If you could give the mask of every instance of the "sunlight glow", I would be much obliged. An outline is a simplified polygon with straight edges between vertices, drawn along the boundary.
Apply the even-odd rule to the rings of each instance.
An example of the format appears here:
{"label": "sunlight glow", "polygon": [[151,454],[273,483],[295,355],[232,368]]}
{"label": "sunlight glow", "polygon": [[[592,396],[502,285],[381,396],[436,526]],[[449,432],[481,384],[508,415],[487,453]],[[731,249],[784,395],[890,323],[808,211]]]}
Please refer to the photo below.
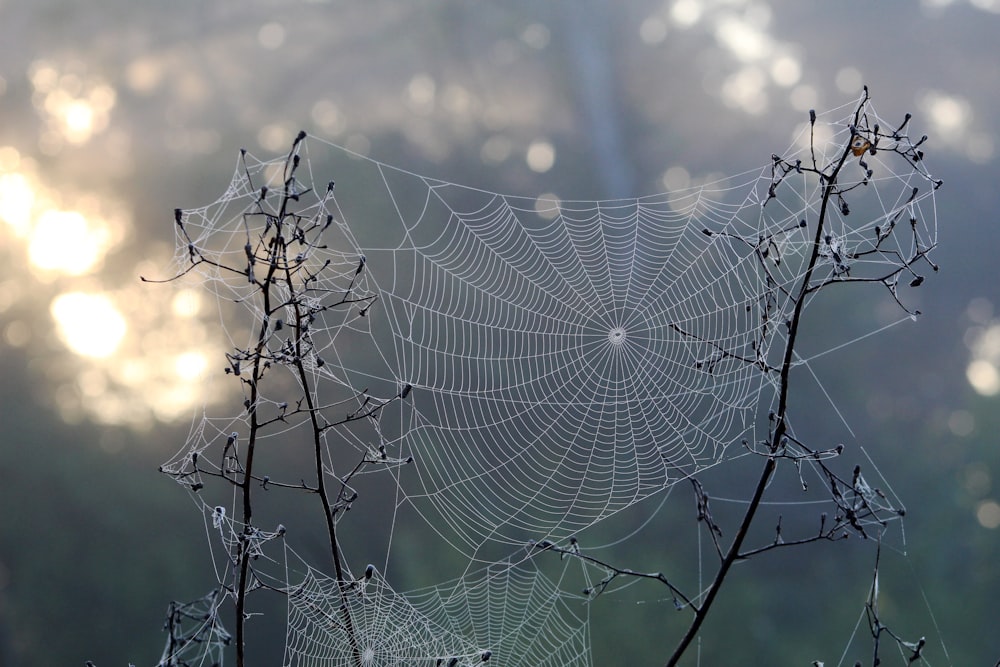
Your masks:
{"label": "sunlight glow", "polygon": [[79,292],[70,292],[59,295],[51,304],[50,312],[57,325],[57,333],[70,350],[82,356],[100,358],[108,357],[116,351],[124,338],[128,327],[121,313],[107,295]]}
{"label": "sunlight glow", "polygon": [[112,87],[100,80],[86,75],[81,64],[73,62],[67,63],[61,68],[47,61],[42,60],[33,62],[27,73],[34,89],[33,103],[46,124],[39,146],[49,154],[58,153],[64,142],[75,145],[85,144],[94,136],[104,131],[109,126],[110,114],[116,102],[116,92]]}
{"label": "sunlight glow", "polygon": [[89,221],[77,211],[48,210],[41,214],[37,220],[31,233],[28,249],[29,258],[34,266],[45,271],[58,271],[68,275],[81,275],[89,272],[100,262],[109,244],[107,229]]}
{"label": "sunlight glow", "polygon": [[101,197],[48,187],[40,182],[36,174],[37,168],[32,160],[22,159],[17,150],[10,147],[0,147],[0,220],[7,224],[0,226],[0,238],[18,242],[11,245],[27,263],[35,277],[49,284],[60,276],[79,276],[92,273],[99,269],[106,255],[113,251],[127,235],[131,225],[124,207],[112,197]]}
{"label": "sunlight glow", "polygon": [[[212,373],[213,359],[221,359],[223,344],[213,338],[201,321],[205,315],[202,295],[192,287],[170,288],[137,283],[113,292],[79,291],[60,294],[51,304],[50,311],[56,325],[55,333],[76,360],[62,358],[48,370],[56,387],[51,396],[64,421],[73,423],[88,417],[101,423],[130,425],[141,430],[152,428],[157,421],[170,422],[186,416],[194,406],[225,398],[231,389],[222,372]],[[136,273],[148,275],[150,266],[136,267]]]}
{"label": "sunlight glow", "polygon": [[28,180],[22,173],[2,173],[0,177],[0,218],[13,228],[14,236],[23,237],[28,233],[31,223],[31,213],[35,200],[35,193]]}
{"label": "sunlight glow", "polygon": [[179,378],[185,381],[192,381],[196,380],[202,376],[208,366],[207,360],[204,354],[196,352],[186,352],[177,356],[174,363],[175,371]]}
{"label": "sunlight glow", "polygon": [[62,111],[67,132],[67,136],[75,143],[82,142],[84,137],[88,137],[92,131],[94,126],[94,110],[88,103],[82,100],[72,100],[67,103]]}
{"label": "sunlight glow", "polygon": [[200,312],[202,304],[202,296],[200,292],[190,288],[179,290],[173,298],[171,304],[171,309],[174,315],[179,318],[190,318],[195,316]]}

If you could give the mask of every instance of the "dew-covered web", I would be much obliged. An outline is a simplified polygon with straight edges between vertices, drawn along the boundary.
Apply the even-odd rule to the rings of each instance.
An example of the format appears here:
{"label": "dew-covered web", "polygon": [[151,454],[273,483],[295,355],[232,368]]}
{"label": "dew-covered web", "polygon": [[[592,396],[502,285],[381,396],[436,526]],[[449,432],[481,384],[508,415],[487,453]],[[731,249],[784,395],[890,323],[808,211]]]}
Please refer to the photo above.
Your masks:
{"label": "dew-covered web", "polygon": [[[413,474],[400,480],[407,495],[436,527],[446,523],[461,549],[473,553],[487,542],[523,543],[525,537],[566,537],[744,449],[740,443],[755,440],[762,409],[773,401],[788,322],[795,307],[792,289],[803,277],[813,232],[800,224],[817,216],[822,184],[804,174],[786,174],[778,192],[770,192],[778,164],[698,187],[628,200],[561,201],[515,197],[436,180],[360,158],[344,168],[364,175],[365,188],[339,182],[334,192],[336,212],[367,259],[372,288],[379,294],[379,327],[373,332],[390,378],[414,388],[411,406],[390,429],[394,445],[418,462]],[[863,209],[851,213],[834,200],[816,281],[860,280],[890,272],[914,252],[914,244],[935,244],[934,211],[924,211],[930,191],[925,175],[882,162],[880,154],[855,158],[842,179],[864,187]],[[831,114],[803,127],[784,160],[828,164],[851,138],[846,117]],[[885,284],[893,295],[914,276],[904,271]],[[313,159],[324,150],[341,150],[316,140],[308,146]],[[895,224],[913,226],[913,234],[890,235]]]}
{"label": "dew-covered web", "polygon": [[587,664],[589,641],[584,607],[567,602],[565,593],[528,563],[499,562],[456,580],[403,594],[396,593],[378,571],[370,570],[356,580],[347,601],[349,616],[342,613],[339,582],[308,567],[302,581],[289,583],[289,642],[286,648],[286,665],[352,665],[359,654],[363,665],[442,665],[507,664],[558,665]]}
{"label": "dew-covered web", "polygon": [[[504,664],[590,664],[586,607],[560,584],[563,574],[536,569],[532,544],[564,544],[579,532],[701,473],[761,449],[773,424],[791,324],[823,289],[853,282],[885,292],[904,318],[917,314],[905,297],[932,265],[924,256],[936,243],[935,184],[922,166],[918,146],[865,103],[831,111],[801,125],[789,149],[760,168],[695,187],[625,200],[593,201],[517,197],[460,185],[401,170],[313,137],[299,137],[290,156],[264,161],[242,152],[228,190],[209,207],[177,210],[176,274],[214,294],[231,347],[222,371],[241,381],[244,412],[196,421],[186,445],[162,470],[189,488],[203,514],[214,548],[219,597],[233,597],[242,554],[250,554],[250,588],[276,591],[287,597],[286,665]],[[285,492],[326,495],[334,561],[317,562],[291,550],[297,528],[279,513],[248,516],[249,496]],[[401,567],[400,518],[424,522],[459,554],[457,578],[404,593],[390,583]],[[880,525],[893,503],[858,475],[841,490],[823,469],[812,472],[841,495],[834,501],[858,526]],[[333,535],[345,520],[357,532],[360,515],[382,527],[378,556]],[[840,195],[826,198],[819,172],[847,156],[837,181]],[[851,342],[839,341],[824,349],[799,348],[785,367],[793,369]],[[800,445],[792,431],[786,447],[793,462]],[[319,480],[305,476],[310,460],[319,462]],[[818,217],[826,220],[822,238],[815,237]]]}

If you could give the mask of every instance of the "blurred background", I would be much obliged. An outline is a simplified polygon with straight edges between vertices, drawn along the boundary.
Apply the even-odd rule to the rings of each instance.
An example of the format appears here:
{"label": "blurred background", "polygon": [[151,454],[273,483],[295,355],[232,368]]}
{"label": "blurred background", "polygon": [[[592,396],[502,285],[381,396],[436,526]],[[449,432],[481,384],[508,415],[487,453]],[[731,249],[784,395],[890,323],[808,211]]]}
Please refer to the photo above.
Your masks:
{"label": "blurred background", "polygon": [[[931,136],[925,147],[931,172],[946,183],[937,196],[941,271],[921,287],[919,321],[864,340],[816,365],[844,418],[907,507],[901,589],[914,592],[915,619],[901,619],[909,635],[936,637],[934,664],[991,665],[1000,657],[996,628],[1000,591],[1000,314],[997,132],[1000,128],[1000,0],[843,0],[830,4],[785,0],[371,1],[70,2],[66,0],[0,0],[0,487],[0,665],[154,664],[160,653],[164,610],[171,599],[196,599],[211,586],[203,526],[182,492],[156,468],[180,448],[202,405],[233,398],[220,373],[225,340],[214,309],[197,290],[140,284],[138,275],[163,277],[173,254],[173,208],[206,205],[224,192],[241,146],[262,157],[284,152],[299,129],[414,172],[516,195],[590,199],[656,193],[756,168],[787,147],[808,112],[852,103],[867,83],[880,113],[890,119],[913,113],[913,132]],[[789,572],[756,565],[754,584],[731,591],[737,611],[716,621],[745,656],[803,656],[822,639],[804,632],[786,610],[790,601],[822,619],[827,601],[801,582],[776,594],[770,576]],[[661,616],[631,628],[594,625],[595,664],[622,664],[623,646],[645,645]],[[846,340],[876,328],[871,304],[848,302],[827,310],[816,331]],[[840,425],[827,400],[817,395],[813,414]],[[824,560],[797,564],[803,574],[838,566]]]}

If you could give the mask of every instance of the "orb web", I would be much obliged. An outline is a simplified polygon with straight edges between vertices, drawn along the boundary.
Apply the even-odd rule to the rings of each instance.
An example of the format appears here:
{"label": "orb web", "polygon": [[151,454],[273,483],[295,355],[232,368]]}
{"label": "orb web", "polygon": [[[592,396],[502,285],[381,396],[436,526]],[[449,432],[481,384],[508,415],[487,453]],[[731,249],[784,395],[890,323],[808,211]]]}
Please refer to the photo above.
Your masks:
{"label": "orb web", "polygon": [[285,665],[323,667],[365,665],[503,665],[526,664],[544,666],[589,665],[589,637],[585,615],[579,613],[578,601],[569,602],[556,584],[527,561],[515,562],[503,561],[448,582],[402,594],[395,592],[379,573],[358,581],[347,601],[352,632],[347,631],[339,582],[309,567],[299,581],[289,584],[289,615]]}
{"label": "orb web", "polygon": [[[342,267],[337,280],[365,265],[358,287],[378,302],[363,301],[356,312],[334,314],[313,328],[330,335],[322,346],[334,357],[321,374],[349,386],[413,386],[412,402],[381,421],[385,439],[403,456],[414,456],[416,473],[399,477],[406,496],[433,524],[469,554],[490,542],[521,544],[527,537],[566,537],[728,457],[739,443],[752,439],[762,410],[774,397],[776,360],[784,348],[784,327],[794,306],[792,286],[802,279],[811,238],[805,224],[816,215],[823,183],[786,173],[776,194],[775,163],[715,183],[630,200],[541,202],[441,181],[395,168],[311,137],[305,141],[301,191],[314,197],[316,225],[329,216],[332,238],[322,247],[302,247],[311,261]],[[864,211],[832,211],[830,233],[821,251],[822,280],[855,279],[897,263],[911,248],[891,248],[887,228],[908,219],[928,247],[935,242],[933,211],[921,210],[930,191],[925,171],[897,172],[877,155],[863,158],[840,178],[864,182]],[[246,217],[225,219],[215,211],[242,198],[252,210],[250,167],[274,181],[280,165],[246,157],[217,209],[184,212],[193,240],[237,255],[244,252]],[[842,108],[804,126],[783,160],[830,161],[852,135]],[[209,275],[210,288],[251,308],[254,297],[239,276]],[[379,352],[378,363],[353,357],[337,339],[352,332],[372,336]],[[315,162],[336,177],[337,186],[308,183]]]}
{"label": "orb web", "polygon": [[[341,482],[344,448],[390,465],[396,509],[413,508],[460,553],[489,566],[450,583],[398,594],[380,574],[342,582],[305,565],[305,575],[276,574],[272,586],[288,595],[289,631],[285,662],[300,665],[396,664],[453,657],[472,665],[488,650],[500,664],[589,664],[586,625],[562,600],[553,581],[488,556],[492,549],[544,539],[562,540],[738,454],[760,440],[773,404],[791,313],[810,306],[819,286],[863,280],[883,287],[903,310],[902,291],[919,283],[914,260],[937,243],[932,181],[920,165],[900,166],[881,154],[863,155],[841,172],[840,189],[856,193],[854,212],[838,201],[829,212],[814,271],[806,274],[824,182],[794,169],[797,160],[824,166],[850,145],[853,104],[802,126],[788,152],[755,170],[697,187],[631,199],[604,201],[542,201],[458,185],[398,169],[310,136],[299,146],[303,168],[291,183],[284,179],[285,158],[269,161],[243,154],[227,192],[211,206],[179,212],[178,273],[189,274],[225,303],[262,321],[270,311],[247,275],[256,269],[250,248],[268,223],[267,186],[296,192],[297,228],[325,231],[323,244],[296,239],[316,297],[353,289],[349,308],[320,310],[309,326],[308,351],[300,356],[312,383],[299,389],[328,398],[329,392],[389,406],[362,429],[324,430],[321,443],[330,463],[321,473]],[[246,430],[246,414],[224,420],[203,419],[182,451],[163,468],[188,486],[203,482],[187,470],[198,453],[224,475],[226,433]],[[200,501],[229,553],[238,548],[247,528],[212,514],[220,506]],[[252,331],[228,329],[235,350],[249,349]],[[343,603],[359,626],[349,632],[334,621]],[[259,399],[282,420],[284,405],[262,388]],[[262,555],[283,531],[253,533]],[[826,349],[796,355],[793,364],[807,364]],[[812,287],[803,303],[792,297],[805,280]],[[274,431],[276,441],[294,434],[296,423]],[[218,259],[194,263],[193,246]],[[345,604],[344,585],[359,589]],[[332,175],[337,184],[315,178],[313,172]],[[248,274],[223,269],[244,264]],[[238,354],[227,361],[237,375]]]}
{"label": "orb web", "polygon": [[[746,439],[752,440],[762,409],[773,400],[776,367],[793,307],[792,286],[802,279],[811,238],[805,222],[816,217],[823,185],[805,175],[788,174],[775,193],[775,164],[696,188],[627,200],[542,202],[431,179],[361,157],[343,166],[361,186],[338,184],[334,195],[338,214],[367,258],[381,310],[376,338],[391,376],[414,387],[412,407],[392,428],[397,446],[416,457],[416,479],[400,480],[409,496],[437,527],[445,523],[463,549],[473,552],[489,541],[522,543],[526,536],[568,536],[728,457]],[[822,280],[853,279],[893,266],[910,248],[891,249],[885,230],[904,218],[920,229],[920,243],[934,245],[933,212],[920,210],[932,189],[924,172],[906,173],[877,155],[858,160],[841,178],[864,184],[863,211],[831,211],[833,235],[821,254]],[[831,113],[802,128],[784,160],[831,161],[851,135],[847,118]],[[313,139],[313,152],[343,150]]]}

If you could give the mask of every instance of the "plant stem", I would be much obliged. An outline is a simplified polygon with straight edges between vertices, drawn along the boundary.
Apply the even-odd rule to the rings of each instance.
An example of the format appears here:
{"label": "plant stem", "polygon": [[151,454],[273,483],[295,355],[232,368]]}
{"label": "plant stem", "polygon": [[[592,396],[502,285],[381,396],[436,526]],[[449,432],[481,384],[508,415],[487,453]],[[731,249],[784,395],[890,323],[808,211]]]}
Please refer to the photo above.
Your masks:
{"label": "plant stem", "polygon": [[[819,175],[826,179],[814,239],[806,269],[799,286],[792,315],[789,321],[788,336],[780,369],[779,398],[774,427],[769,445],[769,455],[762,470],[753,495],[732,542],[721,563],[718,571],[702,602],[696,609],[693,621],[666,663],[666,667],[675,667],[700,630],[732,566],[740,557],[741,549],[760,506],[765,492],[777,466],[777,456],[788,428],[786,415],[791,371],[796,340],[806,297],[809,291],[813,273],[817,264],[830,202],[837,189],[838,176],[849,155],[854,137],[853,132],[829,176]],[[864,104],[862,101],[855,116],[855,122]]]}
{"label": "plant stem", "polygon": [[[314,464],[316,469],[316,492],[319,497],[324,515],[330,546],[330,550],[342,603],[340,607],[354,662],[357,667],[362,667],[362,656],[357,640],[350,610],[350,601],[348,597],[349,583],[345,581],[343,561],[337,537],[335,513],[329,498],[324,470],[322,433],[324,429],[319,422],[318,410],[310,388],[310,381],[303,360],[303,332],[307,331],[308,315],[303,313],[301,303],[293,292],[289,298],[294,307],[296,320],[295,365],[302,386],[313,435]],[[286,279],[291,292],[293,284],[291,272],[286,263]]]}

